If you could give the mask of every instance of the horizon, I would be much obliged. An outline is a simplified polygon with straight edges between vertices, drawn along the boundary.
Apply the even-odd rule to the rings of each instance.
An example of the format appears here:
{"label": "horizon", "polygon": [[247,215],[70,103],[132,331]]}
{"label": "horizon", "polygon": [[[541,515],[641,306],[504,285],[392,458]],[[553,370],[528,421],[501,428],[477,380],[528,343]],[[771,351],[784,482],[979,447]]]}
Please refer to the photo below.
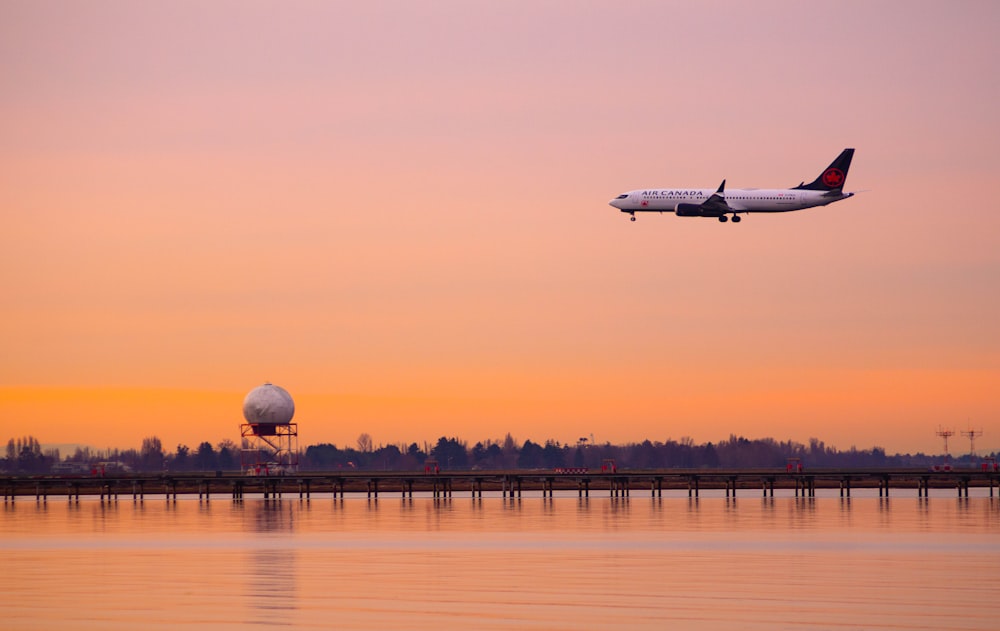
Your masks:
{"label": "horizon", "polygon": [[[615,447],[627,447],[648,441],[655,445],[692,440],[695,446],[715,445],[734,439],[746,439],[750,441],[773,441],[777,443],[808,446],[814,438],[826,448],[843,454],[855,450],[860,452],[881,449],[889,456],[911,456],[922,455],[930,457],[975,458],[1000,453],[998,449],[987,446],[976,445],[975,453],[955,448],[955,443],[952,438],[947,454],[943,451],[928,451],[906,452],[894,451],[879,445],[862,445],[852,444],[846,447],[827,443],[822,437],[814,436],[805,441],[769,436],[749,436],[733,433],[724,438],[702,441],[694,441],[689,436],[669,437],[662,439],[647,438],[634,441],[620,442],[604,441],[591,442],[590,437],[581,437],[572,441],[564,441],[551,437],[544,438],[511,436],[518,448],[528,441],[542,446],[552,440],[561,447],[600,447],[608,445]],[[453,439],[470,449],[477,444],[503,444],[505,437],[470,439],[455,435],[420,440],[380,442],[373,439],[371,452],[391,446],[402,448],[415,444],[422,448],[431,446],[441,438]],[[102,447],[92,444],[39,442],[42,452],[58,449],[63,460],[72,453],[68,450],[80,449],[103,453],[139,450],[140,446],[114,446]],[[165,455],[174,454],[180,445],[195,451],[201,443],[208,442],[215,449],[224,441],[228,440],[239,446],[239,440],[231,438],[222,438],[215,441],[204,439],[173,444],[161,440]],[[362,451],[354,444],[320,440],[299,446],[299,452],[316,445],[332,445],[338,449]],[[955,432],[961,441],[967,441],[969,437],[963,437],[960,432]],[[16,440],[26,436],[12,436],[8,440]],[[143,438],[160,438],[152,435]]]}
{"label": "horizon", "polygon": [[[1000,212],[979,192],[1000,170],[997,80],[999,3],[891,2],[830,7],[777,0],[719,6],[676,3],[411,3],[395,0],[368,5],[221,2],[203,6],[99,1],[65,6],[16,0],[0,4],[0,274],[6,294],[0,309],[0,436],[32,435],[47,442],[130,446],[153,434],[172,446],[198,435],[238,436],[243,396],[265,380],[285,387],[295,399],[301,436],[349,445],[363,431],[378,441],[415,442],[425,436],[597,437],[615,444],[675,435],[703,443],[731,434],[878,446],[897,454],[940,450],[937,427],[984,430],[976,449],[1000,450],[1000,291]],[[791,186],[814,179],[846,146],[856,149],[844,190],[864,192],[825,208],[747,217],[737,224],[648,213],[633,222],[607,202],[623,191],[644,187]]]}

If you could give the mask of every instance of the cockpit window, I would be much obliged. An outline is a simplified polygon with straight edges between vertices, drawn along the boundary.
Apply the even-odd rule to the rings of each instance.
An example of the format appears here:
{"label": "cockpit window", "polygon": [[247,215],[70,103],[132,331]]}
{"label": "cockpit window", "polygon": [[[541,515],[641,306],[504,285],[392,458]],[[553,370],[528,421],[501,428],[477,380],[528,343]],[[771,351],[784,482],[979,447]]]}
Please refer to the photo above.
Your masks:
{"label": "cockpit window", "polygon": [[624,199],[628,197],[628,196],[627,192],[626,194],[622,194],[617,197],[616,199]]}

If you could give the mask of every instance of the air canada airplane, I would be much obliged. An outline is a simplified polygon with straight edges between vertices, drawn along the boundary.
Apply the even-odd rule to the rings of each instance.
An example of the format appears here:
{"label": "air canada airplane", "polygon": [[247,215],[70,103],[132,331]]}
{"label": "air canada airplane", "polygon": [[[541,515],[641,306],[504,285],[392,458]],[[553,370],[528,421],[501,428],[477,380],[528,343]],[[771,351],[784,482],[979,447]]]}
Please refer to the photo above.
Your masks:
{"label": "air canada airplane", "polygon": [[854,148],[847,148],[810,184],[803,183],[791,189],[735,189],[725,190],[725,179],[715,192],[709,189],[675,188],[645,189],[629,191],[610,201],[610,205],[631,216],[631,221],[635,221],[635,212],[671,212],[684,217],[715,217],[721,222],[727,222],[731,213],[733,222],[740,222],[741,214],[783,212],[822,206],[851,197],[856,193],[842,191],[854,153]]}

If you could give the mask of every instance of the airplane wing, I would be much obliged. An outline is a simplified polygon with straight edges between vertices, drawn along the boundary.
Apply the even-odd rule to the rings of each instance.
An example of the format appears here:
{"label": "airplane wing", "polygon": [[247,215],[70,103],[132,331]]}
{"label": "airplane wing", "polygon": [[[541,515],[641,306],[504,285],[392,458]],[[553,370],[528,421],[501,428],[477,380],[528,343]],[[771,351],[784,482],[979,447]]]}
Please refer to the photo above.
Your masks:
{"label": "airplane wing", "polygon": [[724,193],[725,181],[724,179],[716,192],[700,205],[705,216],[719,216],[733,211],[726,201],[723,195]]}
{"label": "airplane wing", "polygon": [[729,213],[746,212],[743,208],[735,208],[729,205],[724,197],[725,180],[723,180],[716,192],[711,195],[707,200],[699,204],[689,203],[681,203],[676,206],[675,210],[676,216],[720,217],[724,217]]}

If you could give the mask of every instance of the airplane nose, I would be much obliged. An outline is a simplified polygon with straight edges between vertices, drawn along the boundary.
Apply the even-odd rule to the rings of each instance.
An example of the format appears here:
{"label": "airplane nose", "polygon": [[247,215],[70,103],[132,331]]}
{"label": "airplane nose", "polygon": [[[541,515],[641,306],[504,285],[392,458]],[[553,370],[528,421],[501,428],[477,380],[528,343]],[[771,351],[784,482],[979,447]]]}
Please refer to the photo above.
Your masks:
{"label": "airplane nose", "polygon": [[621,207],[620,203],[620,199],[613,199],[608,202],[610,206],[620,209]]}

